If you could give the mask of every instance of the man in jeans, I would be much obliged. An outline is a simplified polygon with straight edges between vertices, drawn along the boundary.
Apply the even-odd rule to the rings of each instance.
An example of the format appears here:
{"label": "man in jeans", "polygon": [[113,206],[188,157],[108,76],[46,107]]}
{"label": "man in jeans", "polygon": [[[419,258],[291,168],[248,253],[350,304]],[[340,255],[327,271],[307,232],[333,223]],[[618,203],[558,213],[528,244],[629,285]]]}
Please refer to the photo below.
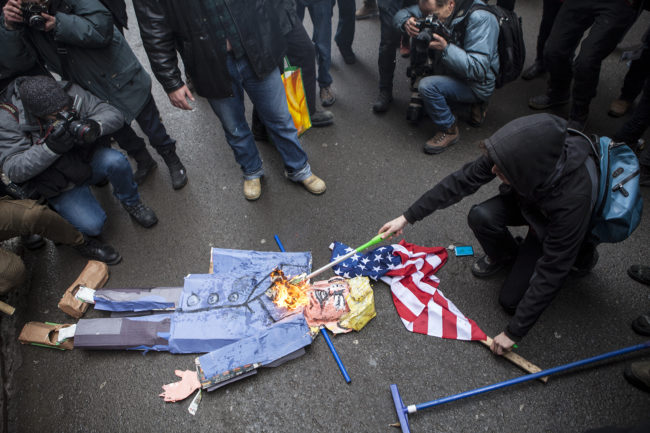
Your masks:
{"label": "man in jeans", "polygon": [[193,100],[193,96],[183,81],[177,65],[176,48],[180,51],[185,67],[191,76],[198,94],[207,98],[213,110],[220,120],[228,142],[244,174],[244,197],[249,200],[257,200],[261,194],[261,178],[264,173],[260,156],[244,114],[244,90],[249,95],[284,162],[286,172],[290,180],[301,183],[312,194],[323,194],[326,189],[325,182],[313,174],[306,154],[297,138],[297,133],[287,106],[286,98],[278,67],[284,53],[284,41],[277,14],[269,2],[261,0],[246,2],[231,0],[191,0],[180,2],[173,0],[135,0],[134,5],[145,48],[155,75],[167,93],[173,106],[183,109],[191,109],[187,99]]}
{"label": "man in jeans", "polygon": [[479,7],[485,4],[480,0],[461,0],[457,3],[453,0],[419,0],[418,4],[401,10],[395,15],[394,26],[416,39],[420,32],[416,24],[417,19],[433,14],[444,23],[459,42],[449,41],[434,32],[427,50],[434,55],[433,75],[421,78],[418,89],[426,112],[439,131],[425,143],[423,151],[429,154],[439,154],[459,140],[459,130],[450,107],[453,104],[473,104],[479,107],[476,123],[482,123],[485,113],[485,106],[495,89],[496,73],[499,69],[498,46],[499,27],[496,18],[491,12],[479,9],[473,10],[472,6]]}
{"label": "man in jeans", "polygon": [[[124,119],[118,110],[76,85],[57,81],[49,76],[18,77],[5,92],[0,113],[0,168],[10,181],[20,186],[28,199],[44,198],[52,208],[84,235],[90,237],[99,237],[106,219],[106,214],[90,191],[90,186],[107,181],[112,185],[114,195],[137,223],[146,228],[153,226],[158,221],[154,212],[142,203],[128,161],[124,155],[118,151],[101,145],[102,138],[114,132],[123,125]],[[73,128],[69,121],[63,119],[64,113],[70,114],[76,109],[77,122],[83,126]]]}

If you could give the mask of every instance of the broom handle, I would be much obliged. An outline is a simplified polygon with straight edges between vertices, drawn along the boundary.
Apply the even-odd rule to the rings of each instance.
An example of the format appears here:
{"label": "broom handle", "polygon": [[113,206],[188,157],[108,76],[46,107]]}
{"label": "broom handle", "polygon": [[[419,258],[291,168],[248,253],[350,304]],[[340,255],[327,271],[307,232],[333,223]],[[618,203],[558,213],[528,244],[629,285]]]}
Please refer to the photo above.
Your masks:
{"label": "broom handle", "polygon": [[366,243],[358,247],[354,250],[347,254],[332,262],[331,262],[306,276],[303,280],[309,280],[318,275],[342,262],[353,256],[353,255],[379,243],[384,240],[381,235],[377,235],[370,240]]}

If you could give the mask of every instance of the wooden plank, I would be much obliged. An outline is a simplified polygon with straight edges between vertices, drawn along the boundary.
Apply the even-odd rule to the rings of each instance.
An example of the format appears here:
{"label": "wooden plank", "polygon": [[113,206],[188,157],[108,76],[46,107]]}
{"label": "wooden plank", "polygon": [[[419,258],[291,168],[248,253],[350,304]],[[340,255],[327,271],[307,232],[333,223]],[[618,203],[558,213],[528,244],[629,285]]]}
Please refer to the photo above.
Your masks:
{"label": "wooden plank", "polygon": [[[510,351],[501,356],[516,365],[525,371],[529,373],[536,373],[542,370],[539,367],[512,351]],[[483,345],[489,348],[492,344],[492,338],[488,336],[486,340],[479,340]],[[538,379],[544,383],[547,383],[548,379],[548,376],[542,377]]]}

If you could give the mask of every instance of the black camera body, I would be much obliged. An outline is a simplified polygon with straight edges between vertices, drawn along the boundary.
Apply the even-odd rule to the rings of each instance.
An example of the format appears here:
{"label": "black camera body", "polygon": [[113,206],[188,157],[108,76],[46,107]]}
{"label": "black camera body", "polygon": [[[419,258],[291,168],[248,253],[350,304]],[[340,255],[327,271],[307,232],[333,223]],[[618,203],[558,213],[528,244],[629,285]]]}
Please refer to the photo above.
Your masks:
{"label": "black camera body", "polygon": [[41,31],[45,29],[46,19],[40,14],[47,13],[48,9],[48,5],[44,4],[32,2],[23,2],[20,7],[23,18],[23,22],[30,27]]}
{"label": "black camera body", "polygon": [[75,111],[62,111],[57,114],[56,118],[51,125],[52,130],[51,133],[55,136],[59,135],[65,130],[72,136],[76,143],[87,144],[95,143],[100,134],[100,128],[98,123],[92,120],[86,120],[80,119]]}
{"label": "black camera body", "polygon": [[426,17],[416,20],[416,26],[419,30],[419,34],[415,39],[415,49],[421,52],[426,52],[429,44],[433,39],[433,34],[437,34],[447,41],[450,41],[452,37],[452,33],[435,15],[430,15]]}

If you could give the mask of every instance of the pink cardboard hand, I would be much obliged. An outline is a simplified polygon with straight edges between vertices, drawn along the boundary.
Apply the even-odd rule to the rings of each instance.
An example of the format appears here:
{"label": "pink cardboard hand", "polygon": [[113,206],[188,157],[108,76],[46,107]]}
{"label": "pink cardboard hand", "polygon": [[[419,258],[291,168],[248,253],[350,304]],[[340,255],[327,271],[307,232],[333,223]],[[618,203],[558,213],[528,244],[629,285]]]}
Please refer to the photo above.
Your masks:
{"label": "pink cardboard hand", "polygon": [[190,396],[193,392],[201,387],[196,371],[187,370],[183,371],[179,370],[175,370],[176,375],[182,379],[179,381],[162,386],[164,392],[158,395],[163,398],[165,402],[174,402],[182,400]]}

